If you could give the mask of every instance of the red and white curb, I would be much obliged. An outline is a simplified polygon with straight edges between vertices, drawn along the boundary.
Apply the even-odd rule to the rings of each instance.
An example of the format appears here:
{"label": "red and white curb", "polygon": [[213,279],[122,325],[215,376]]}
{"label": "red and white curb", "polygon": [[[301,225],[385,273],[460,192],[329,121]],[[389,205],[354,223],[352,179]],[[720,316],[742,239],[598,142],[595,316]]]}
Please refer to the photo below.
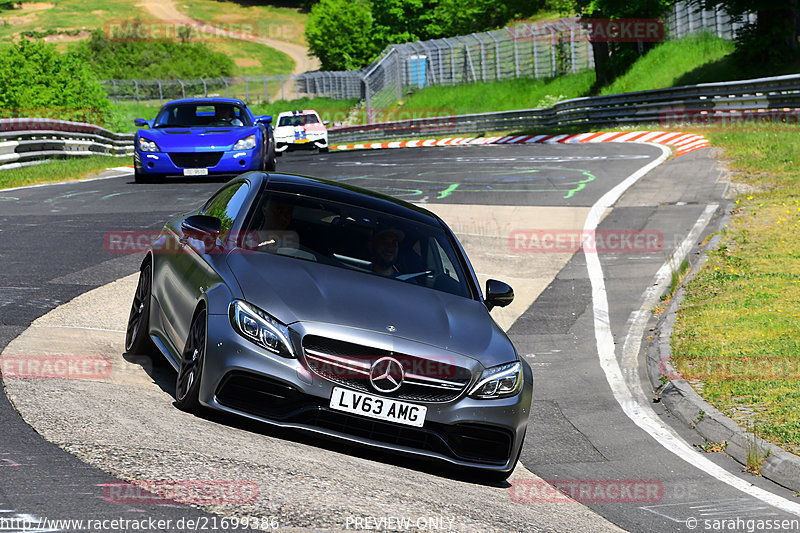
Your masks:
{"label": "red and white curb", "polygon": [[698,149],[710,147],[710,142],[702,135],[678,132],[633,131],[635,132],[609,132],[587,133],[567,135],[533,135],[519,136],[464,138],[450,138],[400,141],[341,145],[331,145],[332,150],[374,149],[465,145],[508,144],[535,144],[621,142],[652,143],[671,146],[675,151],[676,156],[684,155]]}

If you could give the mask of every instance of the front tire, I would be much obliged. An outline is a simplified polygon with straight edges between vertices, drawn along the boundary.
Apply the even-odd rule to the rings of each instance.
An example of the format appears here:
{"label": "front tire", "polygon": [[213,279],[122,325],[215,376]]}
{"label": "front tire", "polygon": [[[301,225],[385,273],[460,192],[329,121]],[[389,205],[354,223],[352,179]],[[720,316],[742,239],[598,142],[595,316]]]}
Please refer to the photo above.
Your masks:
{"label": "front tire", "polygon": [[149,260],[140,271],[139,279],[130,312],[126,333],[125,349],[128,354],[135,355],[151,355],[157,351],[149,335],[149,321],[152,285],[152,264]]}
{"label": "front tire", "polygon": [[199,393],[206,348],[207,325],[206,320],[206,309],[201,309],[195,316],[192,322],[186,344],[182,354],[176,383],[175,404],[180,410],[195,413],[202,409],[199,399]]}

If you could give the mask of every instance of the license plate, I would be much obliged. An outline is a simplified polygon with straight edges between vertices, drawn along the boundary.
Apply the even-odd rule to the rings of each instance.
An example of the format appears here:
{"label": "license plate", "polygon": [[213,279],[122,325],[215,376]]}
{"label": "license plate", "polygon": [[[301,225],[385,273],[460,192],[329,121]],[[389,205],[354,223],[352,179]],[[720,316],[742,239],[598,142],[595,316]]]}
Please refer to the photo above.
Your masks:
{"label": "license plate", "polygon": [[332,409],[382,420],[418,427],[423,427],[427,407],[362,393],[338,387],[334,387],[330,402],[330,408]]}
{"label": "license plate", "polygon": [[203,176],[208,175],[208,168],[186,168],[182,170],[184,176]]}
{"label": "license plate", "polygon": [[303,143],[307,143],[311,141],[308,139],[298,139],[294,141],[296,142],[295,143],[299,144]]}

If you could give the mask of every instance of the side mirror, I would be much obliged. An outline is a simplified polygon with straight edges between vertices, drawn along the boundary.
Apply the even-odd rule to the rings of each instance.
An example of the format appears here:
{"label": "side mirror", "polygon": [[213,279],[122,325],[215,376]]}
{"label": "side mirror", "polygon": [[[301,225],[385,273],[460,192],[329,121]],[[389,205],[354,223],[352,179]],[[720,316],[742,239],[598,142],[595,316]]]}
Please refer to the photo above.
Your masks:
{"label": "side mirror", "polygon": [[149,121],[139,118],[135,118],[134,121],[135,126],[139,127],[140,128],[147,127],[145,126],[149,127],[150,125]]}
{"label": "side mirror", "polygon": [[486,280],[486,293],[485,304],[490,311],[495,307],[504,307],[510,304],[514,298],[514,293],[512,288],[506,283],[492,279]]}
{"label": "side mirror", "polygon": [[221,220],[215,217],[206,215],[191,215],[182,221],[181,228],[185,236],[190,238],[201,239],[205,236],[209,235],[216,236],[221,230]]}
{"label": "side mirror", "polygon": [[323,125],[328,126],[330,124],[330,120],[324,120],[323,123]]}
{"label": "side mirror", "polygon": [[256,121],[258,122],[262,122],[266,124],[271,124],[272,122],[272,116],[270,115],[264,115],[256,117]]}

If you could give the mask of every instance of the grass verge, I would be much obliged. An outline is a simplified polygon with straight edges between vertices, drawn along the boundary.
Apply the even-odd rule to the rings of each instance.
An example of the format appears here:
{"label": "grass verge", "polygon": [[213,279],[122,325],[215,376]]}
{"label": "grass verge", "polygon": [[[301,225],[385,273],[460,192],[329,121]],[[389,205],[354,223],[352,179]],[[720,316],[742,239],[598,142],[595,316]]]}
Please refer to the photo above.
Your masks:
{"label": "grass verge", "polygon": [[797,126],[762,125],[739,128],[701,130],[714,145],[724,148],[739,192],[730,222],[722,232],[722,239],[717,249],[709,254],[709,260],[686,286],[686,297],[680,310],[672,339],[673,365],[712,404],[745,427],[757,427],[759,436],[796,453],[800,453],[800,197],[797,186],[800,181],[800,137]]}
{"label": "grass verge", "polygon": [[56,160],[46,163],[14,169],[0,170],[0,189],[60,181],[81,179],[110,167],[126,165],[132,163],[130,158],[117,158],[105,156],[91,156],[91,157]]}

